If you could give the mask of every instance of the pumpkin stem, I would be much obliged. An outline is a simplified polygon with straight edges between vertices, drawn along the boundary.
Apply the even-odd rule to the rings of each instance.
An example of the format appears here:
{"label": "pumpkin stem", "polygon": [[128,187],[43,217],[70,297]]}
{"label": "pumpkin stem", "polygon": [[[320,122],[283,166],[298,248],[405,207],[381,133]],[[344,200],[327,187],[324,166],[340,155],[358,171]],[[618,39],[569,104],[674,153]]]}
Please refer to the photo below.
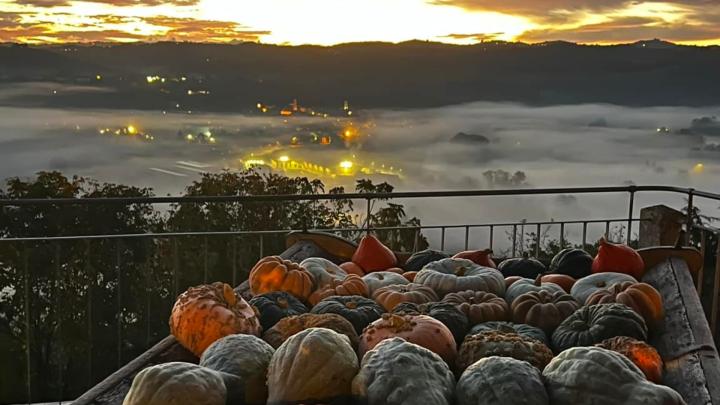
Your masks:
{"label": "pumpkin stem", "polygon": [[539,274],[536,278],[534,282],[534,285],[537,286],[541,286],[542,284],[542,278],[543,274]]}
{"label": "pumpkin stem", "polygon": [[234,306],[237,302],[237,297],[233,289],[227,284],[223,284],[223,297],[228,304],[229,308],[230,307]]}
{"label": "pumpkin stem", "polygon": [[277,304],[280,308],[287,309],[289,305],[288,300],[283,297],[282,297],[277,300]]}
{"label": "pumpkin stem", "polygon": [[523,258],[526,259],[530,258],[529,257],[529,253],[528,252],[524,252],[523,254]]}
{"label": "pumpkin stem", "polygon": [[345,306],[350,309],[356,309],[357,307],[357,302],[353,301],[350,301],[346,303]]}
{"label": "pumpkin stem", "polygon": [[467,269],[465,267],[461,267],[454,273],[458,276],[464,276],[466,272]]}

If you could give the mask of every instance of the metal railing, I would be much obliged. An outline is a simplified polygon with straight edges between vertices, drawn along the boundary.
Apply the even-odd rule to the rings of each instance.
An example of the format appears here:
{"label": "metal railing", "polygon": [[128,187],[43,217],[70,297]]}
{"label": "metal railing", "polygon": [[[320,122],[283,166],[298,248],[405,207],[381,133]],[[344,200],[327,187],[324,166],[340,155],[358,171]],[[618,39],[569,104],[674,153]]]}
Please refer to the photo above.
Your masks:
{"label": "metal railing", "polygon": [[[556,248],[575,246],[592,250],[595,246],[588,243],[590,228],[601,228],[600,234],[633,243],[633,228],[642,220],[634,216],[636,195],[642,192],[661,192],[684,195],[687,199],[686,212],[693,213],[696,197],[720,202],[720,195],[686,188],[663,186],[603,187],[415,192],[376,194],[351,193],[343,194],[102,198],[0,200],[1,215],[13,215],[13,209],[40,207],[94,206],[148,204],[276,204],[286,202],[317,202],[341,200],[361,200],[366,202],[366,217],[370,218],[374,201],[502,196],[615,193],[627,196],[627,216],[622,218],[405,226],[374,226],[368,221],[353,228],[281,229],[124,233],[120,234],[0,236],[0,248],[7,247],[0,261],[6,270],[17,272],[13,297],[0,298],[0,310],[12,303],[16,309],[0,320],[0,340],[5,322],[7,333],[25,344],[16,344],[14,371],[23,369],[24,401],[59,400],[82,392],[165,336],[170,309],[178,293],[192,285],[221,280],[237,286],[256,260],[268,254],[277,254],[284,245],[284,235],[293,230],[315,230],[353,236],[372,231],[390,236],[410,234],[410,250],[417,251],[426,240],[432,248],[446,250],[452,232],[461,234],[453,243],[453,250],[477,248],[480,233],[486,246],[514,257],[526,252],[548,260],[553,251],[543,244],[550,240],[558,241]],[[707,313],[714,331],[717,325],[718,292],[720,288],[720,264],[716,261],[719,229],[695,223],[693,215],[687,215],[687,242],[698,246],[708,259],[705,268],[712,269],[713,288],[708,288],[706,274],[701,270],[698,282],[699,295],[708,297]],[[566,232],[574,226],[580,235],[573,244]],[[55,367],[55,371],[37,370],[44,362]],[[86,354],[84,359],[71,358],[77,351]],[[505,246],[499,235],[503,230]],[[35,347],[39,341],[47,347]],[[70,345],[82,345],[80,351]],[[73,375],[73,384],[65,378]],[[49,386],[46,379],[55,380]]]}

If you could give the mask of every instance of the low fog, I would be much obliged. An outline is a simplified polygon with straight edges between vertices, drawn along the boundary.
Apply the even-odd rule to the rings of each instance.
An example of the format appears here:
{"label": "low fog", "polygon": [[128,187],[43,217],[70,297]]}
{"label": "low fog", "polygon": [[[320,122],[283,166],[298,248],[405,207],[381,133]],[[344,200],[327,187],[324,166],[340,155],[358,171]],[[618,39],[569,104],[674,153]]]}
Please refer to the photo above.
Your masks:
{"label": "low fog", "polygon": [[[496,103],[474,103],[433,109],[396,111],[364,110],[355,125],[365,124],[363,144],[358,150],[307,148],[300,150],[304,159],[332,164],[354,154],[363,161],[378,161],[403,169],[404,178],[389,180],[400,190],[427,190],[505,188],[504,184],[488,184],[483,173],[491,169],[525,173],[524,187],[557,187],[627,185],[674,185],[718,192],[720,168],[720,151],[703,151],[703,144],[720,143],[720,138],[680,135],[673,132],[688,127],[694,118],[718,115],[720,108],[634,108],[606,105],[584,105],[541,107]],[[135,111],[76,110],[0,107],[0,178],[27,177],[40,170],[56,170],[106,181],[153,187],[158,195],[178,194],[203,171],[242,168],[239,160],[262,146],[277,141],[286,143],[296,127],[318,123],[318,119],[292,118],[286,124],[281,117]],[[502,197],[403,201],[409,215],[421,217],[423,224],[457,224],[533,220],[589,219],[627,216],[627,194],[605,195]],[[215,145],[186,143],[176,133],[183,128],[224,128]],[[128,137],[100,136],[97,129],[123,127],[132,124],[155,137],[151,143]],[[660,203],[681,207],[682,197],[662,194],[637,194],[635,215],[644,206]],[[484,136],[490,142],[458,143],[449,141],[459,132]],[[487,245],[487,231],[474,230],[469,244],[479,247]],[[449,233],[449,249],[463,244],[464,230]],[[19,92],[18,88],[0,90],[0,101]],[[604,225],[590,228],[590,238],[596,238],[604,229]],[[717,205],[700,203],[707,213],[717,213]],[[580,227],[568,227],[569,238],[578,238]],[[657,128],[668,127],[673,133],[659,135]],[[505,239],[504,230],[498,229],[495,238]],[[352,178],[328,182],[352,184]],[[32,91],[53,91],[37,85]]]}

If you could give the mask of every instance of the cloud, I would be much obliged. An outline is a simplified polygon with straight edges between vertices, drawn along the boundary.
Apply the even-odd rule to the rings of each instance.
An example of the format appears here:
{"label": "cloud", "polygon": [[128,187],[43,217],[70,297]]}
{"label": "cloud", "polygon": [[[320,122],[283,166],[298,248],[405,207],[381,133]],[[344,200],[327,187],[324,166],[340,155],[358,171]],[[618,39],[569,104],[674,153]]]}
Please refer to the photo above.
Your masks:
{"label": "cloud", "polygon": [[[198,4],[200,0],[83,0],[84,2],[105,4],[113,6],[123,7],[136,6],[151,6],[166,5],[168,4],[178,6],[190,6]],[[23,5],[48,8],[52,7],[67,6],[71,4],[70,0],[15,0],[14,3],[19,5]]]}

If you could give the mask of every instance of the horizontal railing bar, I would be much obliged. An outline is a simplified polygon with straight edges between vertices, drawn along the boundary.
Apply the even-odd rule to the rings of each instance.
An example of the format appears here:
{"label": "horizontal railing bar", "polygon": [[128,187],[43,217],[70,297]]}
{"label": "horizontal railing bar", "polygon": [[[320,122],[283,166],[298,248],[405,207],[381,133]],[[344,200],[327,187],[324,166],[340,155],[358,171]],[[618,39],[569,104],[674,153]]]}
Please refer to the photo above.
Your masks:
{"label": "horizontal railing bar", "polygon": [[[0,242],[57,241],[80,240],[116,239],[143,238],[160,238],[203,236],[230,236],[253,235],[268,235],[283,234],[291,232],[366,232],[367,228],[319,228],[306,230],[294,229],[269,230],[221,231],[187,232],[148,233],[134,234],[79,235],[46,237],[41,236],[37,237],[0,238]],[[389,227],[372,227],[368,230],[375,231],[418,229],[423,230],[468,228],[499,227],[507,227],[515,225],[550,225],[569,224],[625,222],[629,219],[623,218],[621,219],[612,219],[556,221],[534,222],[468,224],[444,225],[403,226]],[[650,221],[650,219],[633,218],[632,222],[641,222]]]}
{"label": "horizontal railing bar", "polygon": [[[198,196],[134,197],[90,198],[0,199],[0,206],[57,205],[135,204],[199,203],[289,201],[304,201],[358,199],[390,199],[413,198],[459,197],[561,194],[576,194],[654,191],[673,192],[687,194],[693,189],[671,186],[610,186],[606,187],[546,188],[480,190],[440,191],[408,192],[376,193],[319,194],[285,195],[222,196]],[[692,190],[696,196],[720,200],[720,194]]]}
{"label": "horizontal railing bar", "polygon": [[710,226],[706,225],[700,225],[694,224],[693,227],[694,229],[703,230],[712,233],[716,234],[720,233],[720,228]]}

